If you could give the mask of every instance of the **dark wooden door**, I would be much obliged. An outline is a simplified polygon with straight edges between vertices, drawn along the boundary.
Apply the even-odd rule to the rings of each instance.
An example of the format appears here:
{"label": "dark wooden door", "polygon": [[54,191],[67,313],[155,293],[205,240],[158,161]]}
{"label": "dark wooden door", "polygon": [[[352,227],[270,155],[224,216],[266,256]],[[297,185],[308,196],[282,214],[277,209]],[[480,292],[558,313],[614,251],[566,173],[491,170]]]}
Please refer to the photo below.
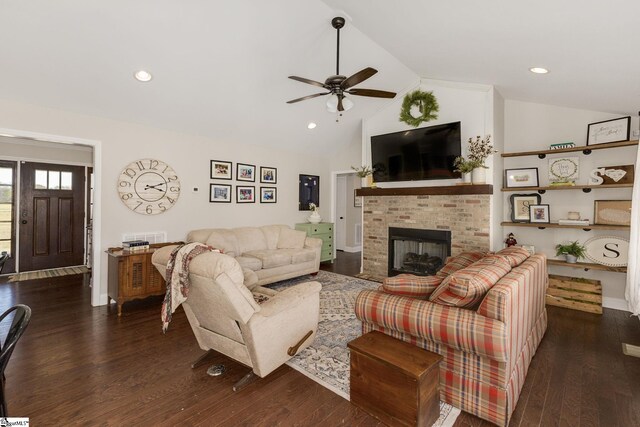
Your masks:
{"label": "dark wooden door", "polygon": [[21,187],[20,192],[21,201],[19,217],[19,270],[26,271],[71,266],[83,264],[84,246],[84,234],[85,190],[84,183],[85,167],[40,163],[22,162],[20,176]]}

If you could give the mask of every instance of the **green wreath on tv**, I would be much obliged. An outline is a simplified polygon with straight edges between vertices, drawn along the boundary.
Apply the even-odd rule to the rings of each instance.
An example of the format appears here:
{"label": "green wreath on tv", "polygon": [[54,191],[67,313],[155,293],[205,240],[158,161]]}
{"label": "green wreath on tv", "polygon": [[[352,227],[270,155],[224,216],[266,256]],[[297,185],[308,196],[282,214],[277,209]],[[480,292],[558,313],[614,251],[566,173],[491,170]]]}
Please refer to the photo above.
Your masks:
{"label": "green wreath on tv", "polygon": [[[399,120],[415,127],[419,126],[423,122],[433,120],[438,118],[439,105],[435,97],[432,92],[425,92],[418,90],[410,93],[405,96],[402,105]],[[414,117],[411,113],[411,109],[414,105],[417,106],[421,114],[419,117]]]}

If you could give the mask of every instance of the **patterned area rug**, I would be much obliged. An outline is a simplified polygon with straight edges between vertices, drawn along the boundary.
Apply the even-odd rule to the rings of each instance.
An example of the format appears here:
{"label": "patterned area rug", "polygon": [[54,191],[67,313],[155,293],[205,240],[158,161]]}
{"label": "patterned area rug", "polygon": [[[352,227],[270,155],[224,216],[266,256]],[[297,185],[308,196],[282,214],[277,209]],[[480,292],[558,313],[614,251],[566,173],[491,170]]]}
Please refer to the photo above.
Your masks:
{"label": "patterned area rug", "polygon": [[19,273],[9,276],[9,281],[14,282],[37,279],[56,277],[68,275],[88,273],[90,270],[85,266],[80,266],[76,267],[68,267],[44,270],[35,271]]}
{"label": "patterned area rug", "polygon": [[[320,295],[320,319],[317,335],[313,344],[286,363],[291,367],[339,395],[349,400],[350,357],[347,343],[361,335],[361,322],[355,317],[354,308],[355,299],[359,292],[366,289],[375,289],[379,287],[379,283],[323,271],[320,271],[316,277],[311,279],[307,276],[281,282],[270,288],[279,289],[295,284],[315,279],[323,285]],[[460,412],[460,410],[440,401],[440,417],[432,426],[443,427],[448,427],[452,426]]]}

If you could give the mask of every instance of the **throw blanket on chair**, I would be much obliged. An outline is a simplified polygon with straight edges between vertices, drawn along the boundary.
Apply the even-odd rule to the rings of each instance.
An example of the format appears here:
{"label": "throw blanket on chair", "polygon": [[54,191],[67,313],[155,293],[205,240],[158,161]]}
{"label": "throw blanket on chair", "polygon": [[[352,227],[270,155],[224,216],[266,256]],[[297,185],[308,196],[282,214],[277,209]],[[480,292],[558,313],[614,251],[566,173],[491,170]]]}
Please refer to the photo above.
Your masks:
{"label": "throw blanket on chair", "polygon": [[161,314],[163,333],[166,333],[173,314],[179,305],[186,300],[188,296],[190,283],[189,276],[189,265],[192,259],[201,254],[212,251],[221,252],[221,251],[200,243],[191,243],[176,247],[171,254],[167,265],[166,276],[167,280],[166,285],[166,293],[162,307]]}

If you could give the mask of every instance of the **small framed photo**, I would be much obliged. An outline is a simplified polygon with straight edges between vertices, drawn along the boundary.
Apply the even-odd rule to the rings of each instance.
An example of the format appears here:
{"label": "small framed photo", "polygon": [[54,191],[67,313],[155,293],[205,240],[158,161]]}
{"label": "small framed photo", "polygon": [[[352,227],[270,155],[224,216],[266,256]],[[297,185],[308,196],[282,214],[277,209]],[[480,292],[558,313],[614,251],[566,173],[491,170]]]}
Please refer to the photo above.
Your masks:
{"label": "small framed photo", "polygon": [[275,187],[260,187],[261,195],[260,199],[260,203],[276,203],[277,199],[277,188]]}
{"label": "small framed photo", "polygon": [[238,181],[242,181],[255,182],[255,172],[256,168],[255,165],[251,165],[247,164],[237,163],[236,172],[236,178]]}
{"label": "small framed photo", "polygon": [[534,193],[532,194],[514,194],[510,196],[511,212],[511,218],[512,222],[530,222],[530,211],[529,207],[532,205],[540,205],[541,197],[539,194]]}
{"label": "small framed photo", "polygon": [[236,192],[237,194],[236,199],[236,203],[255,203],[255,186],[236,186],[237,191]]}
{"label": "small framed photo", "polygon": [[593,145],[625,141],[629,140],[630,134],[630,129],[631,117],[627,115],[627,117],[592,123],[588,125],[587,145]]}
{"label": "small framed photo", "polygon": [[529,205],[530,219],[530,223],[550,223],[550,219],[549,206],[548,204],[542,204],[538,205]]}
{"label": "small framed photo", "polygon": [[230,203],[231,201],[232,185],[214,184],[210,184],[210,202],[223,203]]}
{"label": "small framed photo", "polygon": [[538,187],[539,185],[538,168],[527,168],[523,169],[505,169],[505,187],[509,188],[524,187]]}
{"label": "small framed photo", "polygon": [[603,225],[623,225],[627,226],[631,224],[631,212],[632,200],[594,200],[594,224]]}
{"label": "small framed photo", "polygon": [[354,189],[354,207],[362,207],[362,196],[357,196],[357,189]]}
{"label": "small framed photo", "polygon": [[260,182],[263,183],[272,184],[276,184],[277,182],[277,169],[272,167],[260,167]]}
{"label": "small framed photo", "polygon": [[211,160],[210,163],[210,179],[220,179],[231,180],[233,176],[232,175],[232,162],[225,161]]}

